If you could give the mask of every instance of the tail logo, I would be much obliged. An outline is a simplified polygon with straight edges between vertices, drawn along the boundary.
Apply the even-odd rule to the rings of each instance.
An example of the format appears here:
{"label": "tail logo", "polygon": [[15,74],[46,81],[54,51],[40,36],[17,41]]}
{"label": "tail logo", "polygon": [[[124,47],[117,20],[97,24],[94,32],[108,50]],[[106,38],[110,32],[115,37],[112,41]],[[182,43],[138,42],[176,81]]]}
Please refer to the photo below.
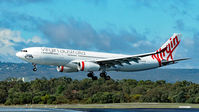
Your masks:
{"label": "tail logo", "polygon": [[[180,40],[179,40],[177,35],[172,39],[173,38],[168,39],[171,41],[167,44],[167,47],[165,51],[163,52],[161,52],[157,54],[152,55],[152,58],[157,60],[159,64],[160,67],[161,65],[161,60],[163,60],[163,59],[168,61],[169,59],[173,60],[173,51],[176,49],[180,42]],[[155,52],[157,52],[161,51],[161,47],[160,49]]]}

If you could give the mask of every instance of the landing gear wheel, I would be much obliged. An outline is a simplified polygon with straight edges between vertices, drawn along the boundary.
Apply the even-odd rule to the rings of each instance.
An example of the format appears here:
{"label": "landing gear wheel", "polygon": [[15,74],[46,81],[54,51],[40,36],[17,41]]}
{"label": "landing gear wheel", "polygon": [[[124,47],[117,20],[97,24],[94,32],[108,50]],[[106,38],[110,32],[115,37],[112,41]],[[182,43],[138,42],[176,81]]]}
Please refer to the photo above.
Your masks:
{"label": "landing gear wheel", "polygon": [[37,71],[37,68],[33,68],[33,71]]}
{"label": "landing gear wheel", "polygon": [[106,73],[102,73],[104,72],[100,73],[100,77],[106,77]]}
{"label": "landing gear wheel", "polygon": [[100,77],[104,78],[106,80],[110,80],[111,78],[111,77],[106,75],[108,74],[104,71],[103,70],[100,74]]}
{"label": "landing gear wheel", "polygon": [[110,76],[106,76],[105,78],[104,76],[105,80],[110,80],[112,78]]}
{"label": "landing gear wheel", "polygon": [[93,73],[91,72],[86,75],[89,77],[93,77]]}
{"label": "landing gear wheel", "polygon": [[93,72],[91,72],[87,74],[87,76],[92,78],[92,80],[97,80],[98,79],[96,75],[95,77]]}
{"label": "landing gear wheel", "polygon": [[92,79],[93,80],[97,80],[98,79],[97,76],[93,76]]}
{"label": "landing gear wheel", "polygon": [[37,69],[36,64],[32,63],[33,67],[34,65],[33,71],[37,71]]}

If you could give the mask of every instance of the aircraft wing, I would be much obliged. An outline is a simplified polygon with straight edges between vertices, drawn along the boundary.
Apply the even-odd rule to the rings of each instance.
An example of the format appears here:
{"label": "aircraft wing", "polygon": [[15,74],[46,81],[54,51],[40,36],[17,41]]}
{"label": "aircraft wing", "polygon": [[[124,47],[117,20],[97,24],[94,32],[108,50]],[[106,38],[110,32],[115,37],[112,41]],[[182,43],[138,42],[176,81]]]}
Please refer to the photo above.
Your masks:
{"label": "aircraft wing", "polygon": [[131,64],[128,62],[133,61],[134,61],[138,63],[138,59],[139,61],[141,57],[144,57],[160,53],[160,52],[164,52],[165,51],[167,47],[165,47],[165,48],[161,50],[162,51],[148,53],[135,55],[122,57],[113,58],[103,59],[96,60],[95,62],[101,65],[104,65],[110,67],[111,66],[115,67],[113,66],[118,65],[123,66],[122,63],[124,63]]}

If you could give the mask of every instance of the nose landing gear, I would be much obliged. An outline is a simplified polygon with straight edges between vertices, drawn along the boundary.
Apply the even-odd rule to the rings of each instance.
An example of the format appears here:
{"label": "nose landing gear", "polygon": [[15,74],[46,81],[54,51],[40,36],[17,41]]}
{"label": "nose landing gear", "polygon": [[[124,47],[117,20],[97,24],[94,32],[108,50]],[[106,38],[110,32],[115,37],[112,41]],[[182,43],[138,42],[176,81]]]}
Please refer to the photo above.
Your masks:
{"label": "nose landing gear", "polygon": [[32,65],[34,66],[33,71],[37,71],[37,69],[36,64],[33,63]]}

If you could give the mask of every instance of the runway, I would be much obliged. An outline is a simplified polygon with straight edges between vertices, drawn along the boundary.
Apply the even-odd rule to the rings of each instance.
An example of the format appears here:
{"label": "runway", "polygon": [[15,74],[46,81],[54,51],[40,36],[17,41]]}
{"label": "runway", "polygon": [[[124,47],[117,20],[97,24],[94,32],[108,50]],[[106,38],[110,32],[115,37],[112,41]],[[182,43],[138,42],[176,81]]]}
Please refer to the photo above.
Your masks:
{"label": "runway", "polygon": [[153,108],[147,109],[148,108],[142,109],[91,109],[93,108],[87,109],[62,109],[46,108],[0,108],[0,112],[198,112],[199,110],[199,109],[178,109],[180,108],[176,109],[151,109]]}

